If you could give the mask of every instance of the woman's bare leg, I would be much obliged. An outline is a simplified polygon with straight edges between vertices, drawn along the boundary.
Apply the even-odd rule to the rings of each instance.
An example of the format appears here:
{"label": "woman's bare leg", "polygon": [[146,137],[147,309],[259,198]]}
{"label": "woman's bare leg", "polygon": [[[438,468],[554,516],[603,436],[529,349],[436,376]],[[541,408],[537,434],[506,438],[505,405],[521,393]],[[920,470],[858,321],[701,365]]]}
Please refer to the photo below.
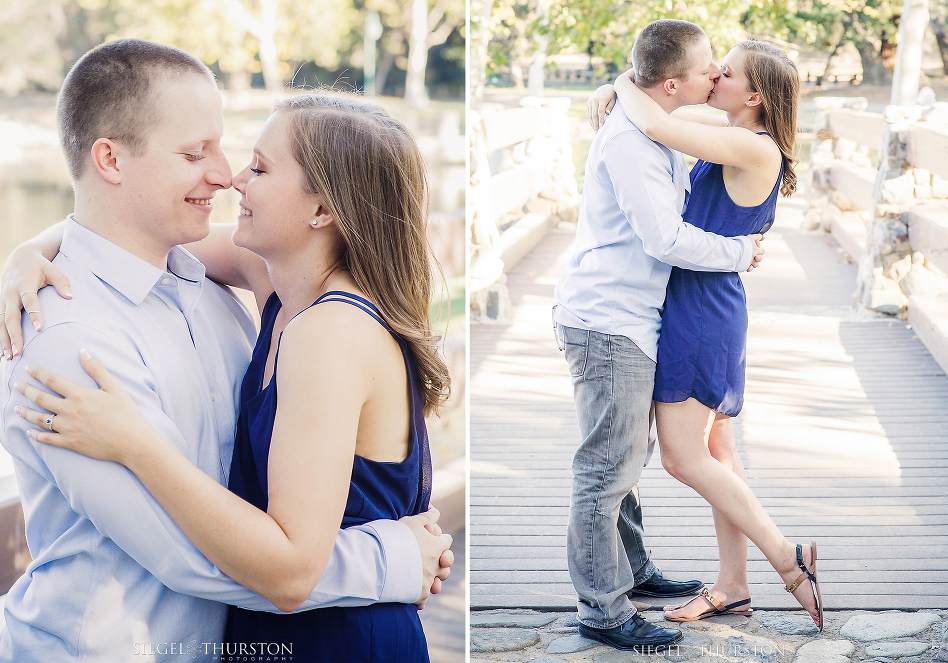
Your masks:
{"label": "woman's bare leg", "polygon": [[[711,455],[707,441],[713,427],[714,412],[692,398],[680,403],[656,403],[656,415],[663,465],[670,474],[695,490],[720,514],[758,547],[786,583],[792,583],[801,573],[796,564],[795,546],[784,537],[744,481],[732,470],[727,468]],[[818,614],[809,581],[804,581],[793,594],[816,621]],[[809,547],[804,547],[804,561],[807,566],[812,564]]]}
{"label": "woman's bare leg", "polygon": [[[717,509],[712,506],[712,510],[719,551],[719,571],[716,581],[709,591],[719,601],[725,605],[748,598],[750,594],[747,578],[747,537]],[[747,483],[743,465],[736,451],[731,419],[725,415],[715,414],[708,438],[707,444],[710,455],[726,469],[734,473],[742,482]],[[699,599],[688,603],[677,610],[666,610],[667,616],[679,618],[692,618],[705,611],[708,607],[707,602]]]}

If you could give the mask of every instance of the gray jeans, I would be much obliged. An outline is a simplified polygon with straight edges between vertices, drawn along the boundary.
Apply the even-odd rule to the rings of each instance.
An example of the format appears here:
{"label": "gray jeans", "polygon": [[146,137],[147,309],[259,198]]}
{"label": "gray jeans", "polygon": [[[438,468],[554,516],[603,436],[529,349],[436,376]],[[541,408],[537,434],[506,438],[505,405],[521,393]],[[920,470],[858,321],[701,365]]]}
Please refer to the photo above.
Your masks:
{"label": "gray jeans", "polygon": [[564,351],[572,378],[581,439],[572,464],[573,478],[567,542],[567,556],[571,579],[578,595],[578,617],[581,622],[594,628],[612,628],[629,620],[636,611],[626,593],[652,576],[656,570],[644,547],[641,509],[638,498],[638,482],[650,452],[650,424],[655,365],[629,338],[564,326],[554,323],[558,347]]}

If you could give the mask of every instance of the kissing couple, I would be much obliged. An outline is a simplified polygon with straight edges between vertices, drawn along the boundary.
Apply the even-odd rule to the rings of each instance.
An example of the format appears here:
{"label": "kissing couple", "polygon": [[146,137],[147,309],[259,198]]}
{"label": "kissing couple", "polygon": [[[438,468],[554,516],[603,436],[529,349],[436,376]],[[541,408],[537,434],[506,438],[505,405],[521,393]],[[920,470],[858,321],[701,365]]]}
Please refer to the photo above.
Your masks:
{"label": "kissing couple", "polygon": [[[779,49],[757,41],[743,41],[730,50],[720,66],[714,62],[709,37],[694,23],[671,19],[652,22],[635,38],[632,69],[595,93],[588,103],[589,121],[597,132],[585,164],[586,177],[574,251],[555,290],[554,330],[572,377],[581,438],[572,463],[573,480],[567,540],[568,569],[578,596],[579,634],[621,649],[660,650],[683,639],[682,631],[653,624],[637,614],[632,597],[697,596],[683,604],[665,607],[665,620],[684,623],[720,614],[750,615],[751,601],[747,575],[747,540],[753,540],[821,630],[824,611],[816,575],[816,545],[793,545],[782,534],[751,491],[735,444],[732,421],[743,405],[747,309],[739,272],[753,270],[762,258],[761,240],[774,221],[778,193],[788,196],[797,188],[794,164],[799,77],[794,63]],[[707,499],[712,507],[720,557],[718,578],[710,590],[698,582],[665,579],[645,549],[638,481],[652,450],[651,425],[654,421],[664,469]],[[706,103],[725,112],[723,116],[684,111],[681,107]],[[699,159],[688,176],[682,152]]]}

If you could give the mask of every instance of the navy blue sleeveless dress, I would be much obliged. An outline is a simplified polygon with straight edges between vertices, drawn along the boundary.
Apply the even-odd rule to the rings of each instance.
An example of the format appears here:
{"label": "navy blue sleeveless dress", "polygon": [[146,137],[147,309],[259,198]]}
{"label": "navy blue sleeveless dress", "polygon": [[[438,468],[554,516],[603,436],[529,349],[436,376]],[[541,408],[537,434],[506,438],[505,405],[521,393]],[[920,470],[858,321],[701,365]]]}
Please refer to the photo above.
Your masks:
{"label": "navy blue sleeveless dress", "polygon": [[[720,414],[735,417],[742,409],[744,392],[746,336],[748,323],[745,292],[738,273],[692,271],[673,267],[667,288],[658,351],[653,400],[672,404],[693,398]],[[766,201],[754,207],[741,207],[733,202],[725,189],[722,166],[699,160],[690,172],[691,192],[683,220],[703,230],[723,236],[734,237],[767,232],[773,223],[782,172],[782,167],[773,190]]]}
{"label": "navy blue sleeveless dress", "polygon": [[[427,644],[416,606],[412,604],[382,603],[362,607],[324,608],[289,614],[258,612],[230,607],[224,639],[228,643],[292,643],[293,660],[310,663],[367,662],[417,663],[428,661]],[[312,305],[327,301],[345,302],[360,308],[384,326],[399,343],[405,360],[410,388],[410,428],[408,457],[400,463],[378,462],[355,455],[348,498],[342,522],[343,528],[380,519],[396,519],[428,510],[431,487],[431,464],[420,383],[408,345],[386,325],[373,304],[351,293],[330,290]],[[230,490],[264,511],[268,505],[267,475],[268,455],[277,406],[276,364],[269,384],[261,388],[275,320],[282,304],[274,292],[266,303],[261,316],[261,331],[241,387],[239,417],[229,485]]]}

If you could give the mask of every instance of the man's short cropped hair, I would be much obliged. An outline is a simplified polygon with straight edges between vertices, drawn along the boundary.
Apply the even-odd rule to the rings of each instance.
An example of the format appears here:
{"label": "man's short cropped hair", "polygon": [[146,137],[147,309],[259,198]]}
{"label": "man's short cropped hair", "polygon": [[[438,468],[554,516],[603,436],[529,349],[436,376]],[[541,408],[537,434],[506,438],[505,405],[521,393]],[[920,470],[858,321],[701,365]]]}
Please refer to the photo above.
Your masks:
{"label": "man's short cropped hair", "polygon": [[668,79],[673,78],[685,80],[690,69],[694,64],[689,56],[688,49],[702,37],[706,37],[704,30],[691,22],[672,19],[661,19],[651,23],[642,30],[634,42],[632,57],[636,83],[642,87],[649,88],[659,84]]}
{"label": "man's short cropped hair", "polygon": [[74,181],[80,178],[89,160],[92,145],[100,138],[110,138],[126,146],[134,155],[139,156],[146,151],[149,131],[160,119],[154,83],[161,74],[197,73],[214,80],[212,72],[199,60],[179,49],[139,39],[120,39],[105,43],[89,51],[73,66],[61,89],[57,109],[57,117],[61,142],[71,177]]}

